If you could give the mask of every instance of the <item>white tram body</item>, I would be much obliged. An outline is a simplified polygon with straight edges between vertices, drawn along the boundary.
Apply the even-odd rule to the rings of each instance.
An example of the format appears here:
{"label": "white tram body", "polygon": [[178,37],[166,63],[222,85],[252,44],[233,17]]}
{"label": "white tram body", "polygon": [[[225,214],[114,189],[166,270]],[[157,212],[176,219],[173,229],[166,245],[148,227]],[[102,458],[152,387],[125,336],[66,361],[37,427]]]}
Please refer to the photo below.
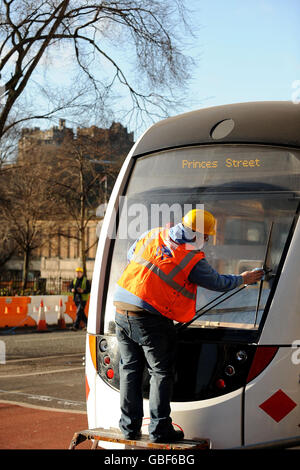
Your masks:
{"label": "white tram body", "polygon": [[[218,233],[204,250],[208,260],[219,272],[236,274],[265,264],[270,270],[261,285],[250,286],[201,316],[180,335],[173,398],[171,403],[173,424],[183,428],[186,438],[211,438],[213,448],[224,449],[248,446],[273,441],[300,438],[300,225],[298,220],[300,159],[300,107],[290,102],[255,102],[213,107],[180,115],[160,122],[149,128],[136,143],[123,164],[108,205],[100,235],[93,277],[89,311],[86,350],[86,379],[89,428],[117,428],[120,416],[119,401],[118,351],[114,330],[114,313],[113,296],[115,285],[126,264],[127,250],[134,241],[135,231],[154,228],[149,216],[150,206],[175,209],[167,214],[173,224],[180,221],[180,208],[201,203],[216,216]],[[199,309],[220,294],[199,287],[196,305]],[[147,372],[145,372],[143,433],[147,433],[147,425],[149,421]]]}

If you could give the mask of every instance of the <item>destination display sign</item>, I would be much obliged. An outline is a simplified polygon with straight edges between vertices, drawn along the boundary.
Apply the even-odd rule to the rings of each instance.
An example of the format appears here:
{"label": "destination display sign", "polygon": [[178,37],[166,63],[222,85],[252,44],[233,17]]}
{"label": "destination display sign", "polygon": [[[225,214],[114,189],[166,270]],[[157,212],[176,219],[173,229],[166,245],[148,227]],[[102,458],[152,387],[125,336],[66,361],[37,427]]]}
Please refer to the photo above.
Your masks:
{"label": "destination display sign", "polygon": [[166,188],[184,188],[219,187],[233,183],[258,183],[272,185],[283,191],[300,191],[300,152],[296,150],[264,146],[238,145],[212,145],[208,146],[190,147],[163,151],[137,159],[129,185],[128,193],[136,193]]}
{"label": "destination display sign", "polygon": [[217,160],[202,160],[204,161],[182,159],[182,168],[194,168],[192,169],[199,168],[218,168],[221,164],[228,168],[246,168],[261,167],[261,159],[256,158],[254,159],[246,159],[226,158],[226,160],[221,162]]}

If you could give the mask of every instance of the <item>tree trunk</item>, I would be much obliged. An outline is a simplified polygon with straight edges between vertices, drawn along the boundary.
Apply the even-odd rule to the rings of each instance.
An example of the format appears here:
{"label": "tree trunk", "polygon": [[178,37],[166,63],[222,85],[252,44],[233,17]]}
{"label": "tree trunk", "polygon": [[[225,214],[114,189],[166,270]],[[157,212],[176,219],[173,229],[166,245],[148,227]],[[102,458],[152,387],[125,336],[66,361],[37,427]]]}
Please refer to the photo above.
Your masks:
{"label": "tree trunk", "polygon": [[27,248],[24,252],[23,266],[22,279],[22,289],[25,290],[27,286],[28,276],[29,267],[30,253],[30,249]]}
{"label": "tree trunk", "polygon": [[86,275],[86,245],[85,236],[85,232],[84,227],[81,233],[81,260],[82,266],[84,273],[85,277]]}
{"label": "tree trunk", "polygon": [[80,180],[80,247],[81,251],[80,254],[82,266],[84,273],[85,277],[86,275],[86,251],[85,228],[85,207],[84,186],[83,163],[81,159],[80,160],[80,172],[79,176]]}

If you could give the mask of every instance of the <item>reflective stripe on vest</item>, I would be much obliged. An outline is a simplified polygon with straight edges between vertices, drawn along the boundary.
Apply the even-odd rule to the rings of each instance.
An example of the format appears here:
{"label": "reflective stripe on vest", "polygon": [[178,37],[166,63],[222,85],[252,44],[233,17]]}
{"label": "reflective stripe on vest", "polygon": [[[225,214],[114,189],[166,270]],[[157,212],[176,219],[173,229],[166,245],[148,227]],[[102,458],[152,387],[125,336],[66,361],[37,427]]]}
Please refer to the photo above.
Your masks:
{"label": "reflective stripe on vest", "polygon": [[143,239],[138,241],[133,255],[123,274],[118,282],[119,285],[151,305],[162,314],[170,318],[181,322],[190,320],[194,316],[196,303],[197,286],[191,283],[188,279],[189,274],[192,269],[200,260],[204,258],[204,253],[199,251],[191,251],[186,244],[179,245],[170,238],[168,230],[160,228],[151,230]]}
{"label": "reflective stripe on vest", "polygon": [[197,294],[193,294],[184,287],[177,283],[174,279],[175,276],[191,261],[194,256],[194,254],[189,253],[178,265],[174,267],[172,271],[168,274],[164,273],[160,268],[151,262],[146,260],[141,257],[134,258],[134,261],[139,264],[144,266],[151,271],[156,274],[165,282],[171,287],[189,299],[195,299]]}

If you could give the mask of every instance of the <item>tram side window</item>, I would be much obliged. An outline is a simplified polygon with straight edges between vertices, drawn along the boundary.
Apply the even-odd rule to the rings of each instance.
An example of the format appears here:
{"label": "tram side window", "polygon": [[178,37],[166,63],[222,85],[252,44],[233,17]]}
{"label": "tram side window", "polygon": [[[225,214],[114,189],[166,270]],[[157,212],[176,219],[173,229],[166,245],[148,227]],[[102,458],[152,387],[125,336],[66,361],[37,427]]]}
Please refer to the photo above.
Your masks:
{"label": "tram side window", "polygon": [[245,219],[233,219],[231,218],[226,220],[225,227],[224,240],[224,244],[230,245],[234,245],[238,243],[242,245],[261,245],[265,244],[266,240],[266,227],[264,222],[257,221]]}

